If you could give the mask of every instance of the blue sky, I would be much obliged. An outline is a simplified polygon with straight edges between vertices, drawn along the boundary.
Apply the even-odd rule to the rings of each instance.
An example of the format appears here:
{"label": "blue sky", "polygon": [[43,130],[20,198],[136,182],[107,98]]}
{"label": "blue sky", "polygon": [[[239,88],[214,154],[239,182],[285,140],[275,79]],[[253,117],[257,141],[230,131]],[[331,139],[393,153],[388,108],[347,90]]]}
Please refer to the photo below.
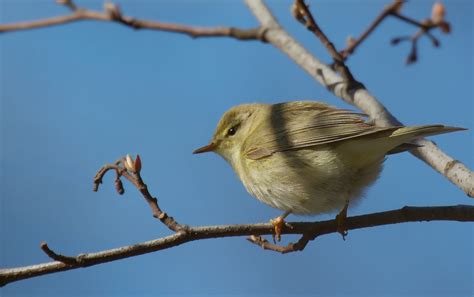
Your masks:
{"label": "blue sky", "polygon": [[[109,176],[98,193],[92,192],[92,178],[99,167],[128,153],[141,155],[143,162],[142,176],[162,207],[182,223],[193,225],[206,225],[263,222],[280,214],[250,196],[227,164],[217,155],[191,155],[192,150],[208,142],[222,113],[234,105],[251,102],[273,103],[301,99],[313,99],[345,108],[349,107],[324,89],[279,51],[267,44],[221,39],[194,39],[176,34],[145,31],[135,32],[120,25],[94,22],[83,22],[64,26],[0,35],[0,124],[1,130],[0,203],[0,267],[9,267],[47,262],[49,258],[38,248],[43,239],[58,252],[71,255],[123,246],[167,235],[169,231],[153,218],[139,193],[126,183],[126,195],[119,196],[114,192],[113,177]],[[336,234],[320,237],[302,252],[282,255],[262,250],[241,238],[198,241],[164,251],[102,265],[17,282],[0,289],[0,296],[122,296],[141,295],[198,296],[473,296],[473,224],[451,222],[404,224],[352,231],[345,242]],[[403,64],[410,47],[406,42],[394,47],[389,44],[391,37],[413,33],[415,28],[392,19],[387,20],[347,62],[353,72],[404,124],[425,124],[440,123],[470,128],[470,131],[439,136],[434,139],[443,150],[473,169],[473,2],[466,0],[445,2],[453,34],[439,35],[442,46],[434,49],[426,38],[419,42],[419,62],[410,66]],[[443,177],[409,154],[388,157],[383,175],[350,214],[360,214],[399,208],[406,205],[424,206],[470,204],[474,203]],[[258,23],[241,1],[140,1],[121,1],[124,13],[143,18],[205,26],[223,25],[250,28]],[[345,1],[309,1],[321,27],[340,49],[348,35],[358,35],[389,1]],[[0,0],[0,19],[1,23],[39,18],[69,13],[52,1]],[[328,55],[316,39],[290,17],[288,1],[269,1],[272,10],[283,26],[317,56],[329,62]],[[432,1],[410,1],[402,11],[419,19],[430,16]],[[82,6],[101,10],[102,1],[77,1]],[[290,216],[289,220],[321,220],[333,217],[326,215],[306,218]],[[284,242],[296,239],[285,235]]]}

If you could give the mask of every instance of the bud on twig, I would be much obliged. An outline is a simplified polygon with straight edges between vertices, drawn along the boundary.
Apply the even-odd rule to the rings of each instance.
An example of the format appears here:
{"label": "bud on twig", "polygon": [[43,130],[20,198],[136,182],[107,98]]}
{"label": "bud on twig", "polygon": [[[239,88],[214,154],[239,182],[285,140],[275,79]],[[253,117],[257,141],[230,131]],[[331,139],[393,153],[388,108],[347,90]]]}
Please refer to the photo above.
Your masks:
{"label": "bud on twig", "polygon": [[107,1],[105,1],[104,4],[104,9],[105,13],[111,17],[112,19],[119,20],[123,17],[122,16],[121,10],[119,5],[115,3]]}
{"label": "bud on twig", "polygon": [[451,27],[450,29],[450,24],[447,22],[443,21],[438,24],[438,25],[440,29],[442,32],[447,34],[450,33]]}
{"label": "bud on twig", "polygon": [[410,40],[410,37],[408,36],[399,36],[401,37],[396,37],[392,38],[390,42],[392,46],[393,45],[396,45],[400,43],[401,41],[405,41]]}
{"label": "bud on twig", "polygon": [[412,49],[406,60],[406,64],[408,65],[416,62],[418,58],[417,52],[417,48],[415,44],[413,44],[412,47]]}
{"label": "bud on twig", "polygon": [[139,157],[138,153],[134,163],[134,169],[136,173],[140,173],[142,165],[140,155]]}
{"label": "bud on twig", "polygon": [[135,172],[135,163],[132,158],[129,154],[127,154],[124,160],[124,163],[125,167],[128,171]]}
{"label": "bud on twig", "polygon": [[397,0],[394,6],[393,7],[393,12],[398,13],[400,13],[402,6],[403,8],[404,0]]}
{"label": "bud on twig", "polygon": [[73,0],[56,0],[56,3],[62,5],[66,6],[72,10],[75,11],[77,10],[77,6],[71,1]]}
{"label": "bud on twig", "polygon": [[397,38],[399,37],[391,39],[390,43],[393,45],[396,45],[402,41],[402,38]]}
{"label": "bud on twig", "polygon": [[431,19],[433,23],[438,24],[439,24],[444,21],[444,19],[446,12],[445,6],[440,2],[435,2],[432,8],[432,10]]}
{"label": "bud on twig", "polygon": [[296,0],[291,6],[291,8],[290,8],[292,16],[301,23],[306,25],[306,20],[304,16],[304,12],[300,7],[298,2]]}
{"label": "bud on twig", "polygon": [[135,160],[131,159],[133,158],[128,154],[127,154],[123,162],[126,169],[131,172],[136,173],[140,173],[142,165],[141,159],[139,155],[137,153],[137,156]]}
{"label": "bud on twig", "polygon": [[352,36],[349,35],[346,39],[346,46],[349,47],[353,46],[356,41],[356,39]]}

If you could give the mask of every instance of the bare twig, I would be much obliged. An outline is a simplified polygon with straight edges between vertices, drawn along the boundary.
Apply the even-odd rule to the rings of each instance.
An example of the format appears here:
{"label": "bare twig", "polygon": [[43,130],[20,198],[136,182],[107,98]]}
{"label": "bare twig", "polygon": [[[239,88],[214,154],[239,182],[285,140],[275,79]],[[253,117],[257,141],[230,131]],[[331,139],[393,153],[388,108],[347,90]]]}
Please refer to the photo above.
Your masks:
{"label": "bare twig", "polygon": [[49,257],[56,261],[59,261],[69,265],[75,265],[79,263],[76,260],[76,258],[62,255],[56,253],[52,250],[49,247],[46,242],[41,242],[40,247]]}
{"label": "bare twig", "polygon": [[[163,250],[193,241],[214,238],[249,236],[258,244],[266,241],[257,237],[273,234],[273,224],[267,223],[265,224],[253,224],[189,227],[186,232],[180,232],[157,239],[136,244],[93,253],[87,253],[74,256],[55,256],[59,261],[45,263],[22,267],[0,269],[0,286],[16,281],[53,273],[90,266]],[[395,210],[357,216],[347,218],[345,225],[348,230],[358,229],[409,222],[434,221],[449,221],[474,222],[474,206],[462,205],[455,206],[429,207],[406,207]],[[289,248],[282,247],[278,248],[266,242],[263,247],[280,252],[287,252],[301,250],[306,246],[307,242],[319,236],[338,232],[336,220],[317,222],[291,222],[292,228],[286,228],[281,231],[285,234],[303,234],[302,238],[295,244],[288,244]],[[58,255],[55,251],[47,254]],[[67,263],[63,260],[68,258]]]}
{"label": "bare twig", "polygon": [[377,17],[361,35],[356,39],[352,42],[343,50],[340,53],[343,59],[346,60],[349,55],[353,54],[356,48],[376,29],[385,18],[392,14],[397,12],[402,4],[404,0],[394,0],[390,5],[386,6],[383,10]]}
{"label": "bare twig", "polygon": [[347,82],[352,83],[356,82],[352,74],[349,69],[345,64],[342,55],[338,52],[333,44],[319,27],[311,13],[308,7],[303,0],[295,0],[293,9],[296,18],[305,25],[307,29],[314,33],[321,42],[326,48],[329,53],[333,59],[335,68]]}
{"label": "bare twig", "polygon": [[[390,16],[392,16],[402,21],[415,26],[420,29],[411,36],[404,36],[396,37],[391,40],[392,45],[395,45],[402,41],[411,41],[412,45],[411,50],[407,58],[407,64],[414,63],[417,59],[417,42],[421,36],[427,36],[435,47],[438,47],[440,44],[439,40],[429,32],[433,29],[439,28],[445,33],[449,32],[449,23],[444,21],[444,6],[439,3],[435,4],[434,11],[435,16],[432,16],[432,19],[427,19],[420,22],[414,19],[400,13],[401,8],[405,0],[394,0],[391,4],[385,7],[382,11],[363,33],[356,39],[351,40],[345,49],[340,52],[343,59],[346,60],[355,50],[381,23],[385,19]],[[436,16],[436,8],[443,11]]]}
{"label": "bare twig", "polygon": [[274,251],[280,253],[284,254],[292,252],[301,251],[306,247],[310,240],[314,240],[316,236],[310,233],[304,233],[299,240],[295,243],[290,242],[286,246],[282,246],[275,244],[270,243],[269,241],[260,236],[252,235],[247,238],[248,241],[257,245],[266,250]]}
{"label": "bare twig", "polygon": [[59,0],[58,3],[68,6],[72,12],[70,15],[60,16],[39,20],[15,23],[7,24],[0,24],[0,33],[7,32],[33,29],[59,25],[85,20],[92,20],[110,22],[116,22],[137,30],[140,29],[145,29],[170,32],[184,34],[194,38],[203,37],[230,37],[241,40],[263,40],[263,32],[262,28],[242,29],[227,27],[222,27],[208,28],[187,26],[178,24],[150,21],[112,13],[95,11],[79,8],[71,1],[67,1]]}
{"label": "bare twig", "polygon": [[[355,106],[371,117],[375,124],[381,126],[397,126],[403,124],[395,118],[377,98],[370,94],[368,90],[364,88],[351,89],[351,86],[328,66],[320,61],[310,53],[284,30],[278,23],[262,0],[245,0],[246,4],[256,17],[262,26],[266,28],[265,35],[265,40],[277,48],[278,48],[323,86],[346,102]],[[451,165],[455,160],[440,149],[432,142],[427,140],[420,140],[416,143],[422,146],[410,152],[415,155],[447,178],[454,184],[460,188],[470,197],[474,197],[474,173],[461,162],[457,161],[452,167]]]}
{"label": "bare twig", "polygon": [[[106,164],[98,171],[94,178],[94,185],[93,190],[98,191],[99,186],[102,182],[104,175],[110,170],[115,170],[116,174],[116,188],[119,194],[123,194],[123,186],[120,180],[120,177],[124,177],[134,185],[140,192],[148,204],[154,217],[158,219],[171,230],[175,232],[185,232],[186,228],[185,226],[179,224],[174,218],[170,216],[159,207],[157,199],[150,194],[146,185],[142,179],[139,170],[129,171],[125,163],[127,161],[125,158],[121,158],[113,164]],[[139,155],[136,160],[140,160]]]}
{"label": "bare twig", "polygon": [[418,58],[417,45],[418,40],[423,36],[427,36],[432,43],[434,47],[439,47],[440,41],[433,35],[430,32],[432,29],[440,27],[444,24],[449,26],[448,23],[443,21],[436,23],[429,19],[427,19],[420,23],[407,17],[403,16],[399,14],[391,14],[402,20],[404,20],[419,27],[420,29],[411,36],[401,36],[392,38],[391,43],[392,45],[396,45],[403,41],[411,41],[411,49],[405,63],[411,64],[417,61]]}

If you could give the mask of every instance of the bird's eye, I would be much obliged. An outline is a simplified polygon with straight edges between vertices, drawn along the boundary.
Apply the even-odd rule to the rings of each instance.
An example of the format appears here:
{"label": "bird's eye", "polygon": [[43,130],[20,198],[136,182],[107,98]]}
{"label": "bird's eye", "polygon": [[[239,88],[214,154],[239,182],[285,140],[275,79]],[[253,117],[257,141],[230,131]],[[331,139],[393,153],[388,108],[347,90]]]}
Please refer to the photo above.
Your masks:
{"label": "bird's eye", "polygon": [[238,126],[234,126],[234,127],[229,128],[227,132],[227,136],[232,136],[236,134]]}

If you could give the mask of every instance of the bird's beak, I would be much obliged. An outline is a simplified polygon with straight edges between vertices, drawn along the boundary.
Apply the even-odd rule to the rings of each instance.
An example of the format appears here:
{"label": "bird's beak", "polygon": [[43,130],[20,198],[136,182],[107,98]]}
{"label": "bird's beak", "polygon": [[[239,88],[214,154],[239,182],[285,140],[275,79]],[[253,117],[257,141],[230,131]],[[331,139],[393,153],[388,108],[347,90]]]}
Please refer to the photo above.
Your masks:
{"label": "bird's beak", "polygon": [[217,144],[213,142],[212,142],[207,145],[197,149],[193,151],[193,154],[198,154],[208,152],[214,151],[217,147]]}

